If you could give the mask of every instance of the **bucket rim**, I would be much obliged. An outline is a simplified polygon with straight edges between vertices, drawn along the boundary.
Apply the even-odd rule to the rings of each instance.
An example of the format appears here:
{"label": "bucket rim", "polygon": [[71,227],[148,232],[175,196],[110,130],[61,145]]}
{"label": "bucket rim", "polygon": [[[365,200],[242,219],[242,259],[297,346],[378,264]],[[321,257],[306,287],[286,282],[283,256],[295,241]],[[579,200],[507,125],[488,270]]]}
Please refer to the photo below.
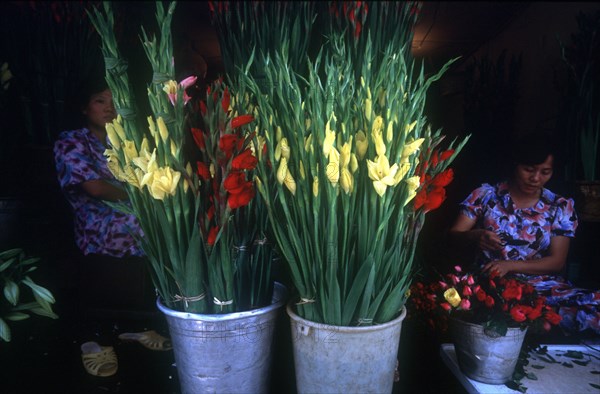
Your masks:
{"label": "bucket rim", "polygon": [[201,320],[207,322],[220,322],[241,319],[253,316],[266,314],[283,306],[286,301],[288,291],[286,286],[279,282],[274,281],[273,295],[271,304],[263,307],[245,311],[221,314],[203,314],[178,311],[170,308],[163,304],[160,297],[157,297],[156,304],[159,310],[166,315],[182,319],[190,319]]}
{"label": "bucket rim", "polygon": [[334,330],[338,332],[363,332],[380,331],[399,324],[403,321],[406,316],[407,311],[405,306],[402,307],[400,315],[393,320],[383,323],[370,326],[340,326],[317,322],[305,319],[294,312],[294,305],[296,304],[294,300],[290,300],[287,304],[286,311],[290,319],[307,326],[324,330]]}

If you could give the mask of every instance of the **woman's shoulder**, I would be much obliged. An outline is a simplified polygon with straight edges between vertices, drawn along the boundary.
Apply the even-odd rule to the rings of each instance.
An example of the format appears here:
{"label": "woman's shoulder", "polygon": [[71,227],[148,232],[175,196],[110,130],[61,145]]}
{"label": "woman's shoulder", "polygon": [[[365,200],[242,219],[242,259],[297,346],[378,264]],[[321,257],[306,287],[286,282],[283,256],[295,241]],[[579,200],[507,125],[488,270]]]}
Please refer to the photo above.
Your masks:
{"label": "woman's shoulder", "polygon": [[78,141],[84,139],[86,134],[87,134],[87,129],[83,128],[84,129],[71,130],[63,131],[59,133],[58,137],[57,142],[64,141]]}
{"label": "woman's shoulder", "polygon": [[541,196],[541,200],[547,204],[553,205],[564,206],[574,206],[574,199],[569,197],[563,197],[563,196],[553,192],[549,189],[543,188]]}

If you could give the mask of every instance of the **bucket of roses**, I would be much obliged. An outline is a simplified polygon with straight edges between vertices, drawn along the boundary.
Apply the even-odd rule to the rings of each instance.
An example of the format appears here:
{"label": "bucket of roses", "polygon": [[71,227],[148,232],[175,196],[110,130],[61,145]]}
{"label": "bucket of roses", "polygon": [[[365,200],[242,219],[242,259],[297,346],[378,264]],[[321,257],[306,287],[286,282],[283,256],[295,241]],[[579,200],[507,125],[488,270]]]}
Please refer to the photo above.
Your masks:
{"label": "bucket of roses", "polygon": [[432,327],[441,331],[448,330],[453,341],[460,369],[466,375],[475,380],[491,384],[503,384],[510,379],[516,366],[524,339],[528,329],[538,332],[548,331],[562,319],[546,302],[545,297],[539,295],[533,286],[520,277],[500,277],[497,272],[464,273],[460,266],[455,266],[453,273],[433,275],[429,280],[416,282],[411,286],[408,307],[411,315],[424,320]]}

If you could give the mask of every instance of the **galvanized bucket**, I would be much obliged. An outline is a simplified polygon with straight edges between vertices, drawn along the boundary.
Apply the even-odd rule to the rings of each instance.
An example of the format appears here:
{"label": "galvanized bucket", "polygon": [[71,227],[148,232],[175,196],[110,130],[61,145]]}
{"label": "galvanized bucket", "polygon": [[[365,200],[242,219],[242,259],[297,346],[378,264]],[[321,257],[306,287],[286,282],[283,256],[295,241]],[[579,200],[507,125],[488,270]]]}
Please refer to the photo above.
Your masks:
{"label": "galvanized bucket", "polygon": [[452,319],[450,327],[459,366],[462,372],[471,379],[488,384],[503,384],[510,380],[514,371],[527,330],[522,330],[518,328],[509,328],[506,336],[491,336],[485,332],[482,325],[473,324],[457,319]]}
{"label": "galvanized bucket", "polygon": [[269,306],[244,312],[225,314],[194,314],[170,310],[157,299],[157,306],[165,315],[168,323],[182,394],[195,393],[267,393],[269,389],[272,352],[271,348],[277,315],[287,298],[287,290],[281,283],[275,283],[272,302]]}
{"label": "galvanized bucket", "polygon": [[389,322],[380,325],[351,327],[322,324],[303,319],[294,312],[294,303],[289,303],[286,310],[290,317],[297,388],[298,393],[392,393],[395,371],[398,361],[398,350],[402,322],[406,315],[405,308],[399,317]]}

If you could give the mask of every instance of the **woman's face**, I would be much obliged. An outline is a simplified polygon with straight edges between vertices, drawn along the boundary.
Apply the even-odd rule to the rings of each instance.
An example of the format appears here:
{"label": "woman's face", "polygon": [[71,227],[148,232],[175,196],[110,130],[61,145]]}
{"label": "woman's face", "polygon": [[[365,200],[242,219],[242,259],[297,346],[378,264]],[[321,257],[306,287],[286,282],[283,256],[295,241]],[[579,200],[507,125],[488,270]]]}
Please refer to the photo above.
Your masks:
{"label": "woman's face", "polygon": [[530,165],[520,164],[516,166],[514,178],[515,184],[521,193],[533,196],[538,196],[544,186],[550,179],[553,173],[553,156],[549,155],[543,163],[535,165]]}
{"label": "woman's face", "polygon": [[113,103],[111,91],[107,89],[103,91],[92,95],[86,107],[84,108],[83,113],[87,118],[88,122],[88,127],[92,130],[105,130],[105,124],[111,122],[116,118],[116,111]]}

